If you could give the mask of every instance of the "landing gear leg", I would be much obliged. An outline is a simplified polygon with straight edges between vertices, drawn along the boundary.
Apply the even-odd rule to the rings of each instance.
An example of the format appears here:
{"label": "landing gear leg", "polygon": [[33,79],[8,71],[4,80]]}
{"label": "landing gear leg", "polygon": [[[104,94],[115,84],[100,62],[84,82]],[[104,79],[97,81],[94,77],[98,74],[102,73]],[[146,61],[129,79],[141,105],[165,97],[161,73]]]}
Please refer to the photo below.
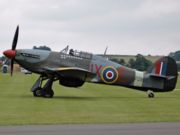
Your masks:
{"label": "landing gear leg", "polygon": [[149,98],[154,98],[155,96],[154,92],[149,90],[147,91],[148,95]]}
{"label": "landing gear leg", "polygon": [[54,91],[52,90],[53,80],[54,82],[54,77],[51,77],[46,83],[42,89],[42,96],[46,98],[52,98],[54,95]]}
{"label": "landing gear leg", "polygon": [[35,83],[31,89],[31,90],[33,93],[34,97],[42,97],[42,82],[48,78],[46,77],[40,76]]}
{"label": "landing gear leg", "polygon": [[[33,86],[31,90],[33,93],[34,97],[39,97],[52,98],[54,95],[54,91],[52,90],[53,80],[54,82],[54,77],[50,77],[49,80],[47,77],[40,76]],[[45,80],[47,80],[48,79],[48,80],[44,86],[42,88],[42,82]]]}

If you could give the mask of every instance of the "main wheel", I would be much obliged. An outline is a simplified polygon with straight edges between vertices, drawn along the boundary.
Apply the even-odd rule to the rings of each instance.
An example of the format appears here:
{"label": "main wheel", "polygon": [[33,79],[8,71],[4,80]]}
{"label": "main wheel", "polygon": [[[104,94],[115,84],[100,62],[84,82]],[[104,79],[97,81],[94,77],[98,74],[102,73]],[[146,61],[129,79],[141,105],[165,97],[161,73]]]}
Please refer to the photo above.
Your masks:
{"label": "main wheel", "polygon": [[38,88],[34,91],[33,92],[34,97],[42,97],[42,89],[40,88]]}
{"label": "main wheel", "polygon": [[149,98],[154,98],[155,96],[153,92],[150,92],[148,95]]}
{"label": "main wheel", "polygon": [[43,96],[43,97],[48,98],[53,98],[54,94],[54,92],[51,88],[51,90],[45,92]]}

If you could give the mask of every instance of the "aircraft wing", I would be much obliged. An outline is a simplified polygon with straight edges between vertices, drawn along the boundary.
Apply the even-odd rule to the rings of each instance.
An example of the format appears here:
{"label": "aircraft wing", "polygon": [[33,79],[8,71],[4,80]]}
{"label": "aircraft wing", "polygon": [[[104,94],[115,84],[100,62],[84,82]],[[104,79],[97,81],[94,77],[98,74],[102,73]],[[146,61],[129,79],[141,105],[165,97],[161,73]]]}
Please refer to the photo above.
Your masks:
{"label": "aircraft wing", "polygon": [[55,68],[51,68],[48,67],[44,68],[44,69],[47,74],[55,74],[60,77],[71,77],[75,78],[84,79],[86,77],[90,77],[90,78],[95,76],[97,74],[87,71],[89,70],[81,69],[83,68],[73,67],[67,67]]}

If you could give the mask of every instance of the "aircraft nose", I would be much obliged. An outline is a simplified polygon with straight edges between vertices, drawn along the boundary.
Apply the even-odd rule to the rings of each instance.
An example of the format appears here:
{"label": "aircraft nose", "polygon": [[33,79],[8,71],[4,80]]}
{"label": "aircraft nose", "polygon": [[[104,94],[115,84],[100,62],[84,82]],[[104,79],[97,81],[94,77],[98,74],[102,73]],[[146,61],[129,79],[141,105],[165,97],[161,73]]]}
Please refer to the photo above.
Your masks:
{"label": "aircraft nose", "polygon": [[16,51],[14,50],[7,50],[2,53],[7,57],[11,59],[15,57],[16,55]]}

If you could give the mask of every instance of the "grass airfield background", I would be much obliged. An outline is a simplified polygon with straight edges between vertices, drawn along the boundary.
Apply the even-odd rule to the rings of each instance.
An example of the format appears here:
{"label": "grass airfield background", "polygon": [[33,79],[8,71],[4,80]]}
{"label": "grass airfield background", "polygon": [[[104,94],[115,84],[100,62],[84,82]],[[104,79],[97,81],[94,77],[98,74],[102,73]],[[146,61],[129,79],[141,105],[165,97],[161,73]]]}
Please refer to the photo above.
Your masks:
{"label": "grass airfield background", "polygon": [[11,125],[52,124],[95,124],[124,123],[131,123],[154,122],[180,122],[180,79],[178,80],[177,85],[177,90],[169,93],[156,93],[156,97],[152,99],[147,98],[147,94],[146,93],[122,87],[103,85],[85,83],[83,87],[77,89],[64,87],[58,84],[58,82],[54,83],[53,88],[55,92],[55,96],[53,99],[37,98],[33,97],[30,89],[38,76],[33,74],[34,75],[25,75],[21,73],[15,73],[12,79],[9,74],[0,74],[0,125]]}

